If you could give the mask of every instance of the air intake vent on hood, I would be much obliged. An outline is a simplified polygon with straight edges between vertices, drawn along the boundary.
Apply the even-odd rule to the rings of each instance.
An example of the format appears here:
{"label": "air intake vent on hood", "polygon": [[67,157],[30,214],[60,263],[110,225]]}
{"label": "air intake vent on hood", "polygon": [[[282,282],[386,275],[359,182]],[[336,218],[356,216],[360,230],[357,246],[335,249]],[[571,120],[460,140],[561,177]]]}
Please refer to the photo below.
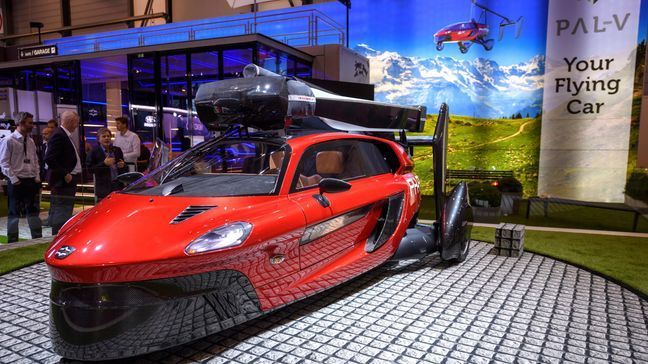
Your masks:
{"label": "air intake vent on hood", "polygon": [[203,212],[204,212],[209,210],[217,206],[189,206],[175,217],[171,222],[171,224],[176,224],[186,220]]}

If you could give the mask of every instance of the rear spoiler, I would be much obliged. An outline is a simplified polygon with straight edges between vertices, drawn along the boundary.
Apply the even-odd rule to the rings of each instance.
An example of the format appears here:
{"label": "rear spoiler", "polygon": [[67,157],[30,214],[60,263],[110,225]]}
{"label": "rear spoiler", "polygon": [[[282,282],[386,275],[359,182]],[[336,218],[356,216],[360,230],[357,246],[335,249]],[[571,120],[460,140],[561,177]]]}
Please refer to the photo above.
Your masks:
{"label": "rear spoiler", "polygon": [[240,125],[265,130],[276,130],[285,128],[286,119],[317,116],[368,129],[387,129],[397,131],[403,130],[415,132],[423,132],[427,108],[423,106],[403,106],[341,96],[327,91],[299,79],[279,75],[251,64],[244,68],[244,78],[230,79],[203,84],[198,89],[195,100],[197,113],[202,123],[212,130],[219,130],[235,125]]}
{"label": "rear spoiler", "polygon": [[426,106],[407,106],[391,104],[356,98],[347,97],[331,93],[316,86],[307,83],[310,87],[316,99],[316,106],[315,115],[369,129],[387,129],[395,131],[404,130],[412,132],[423,132],[425,124],[426,112]]}

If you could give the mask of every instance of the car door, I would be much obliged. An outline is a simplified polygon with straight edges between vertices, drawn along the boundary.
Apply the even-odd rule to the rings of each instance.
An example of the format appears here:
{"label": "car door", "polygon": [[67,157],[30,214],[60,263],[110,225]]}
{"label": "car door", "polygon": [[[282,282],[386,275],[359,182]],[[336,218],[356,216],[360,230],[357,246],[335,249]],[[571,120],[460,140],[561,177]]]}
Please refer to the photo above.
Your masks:
{"label": "car door", "polygon": [[[367,153],[367,149],[376,148],[371,142],[353,139],[342,139],[313,145],[304,152],[296,170],[289,198],[301,207],[306,217],[306,228],[300,242],[300,268],[304,269],[313,265],[327,260],[358,244],[364,244],[375,226],[386,199],[392,192],[397,193],[399,186],[393,182],[393,170],[382,157],[371,159],[371,153]],[[318,183],[322,178],[336,178],[348,182],[352,187],[347,191],[323,194],[329,205],[321,204]]]}

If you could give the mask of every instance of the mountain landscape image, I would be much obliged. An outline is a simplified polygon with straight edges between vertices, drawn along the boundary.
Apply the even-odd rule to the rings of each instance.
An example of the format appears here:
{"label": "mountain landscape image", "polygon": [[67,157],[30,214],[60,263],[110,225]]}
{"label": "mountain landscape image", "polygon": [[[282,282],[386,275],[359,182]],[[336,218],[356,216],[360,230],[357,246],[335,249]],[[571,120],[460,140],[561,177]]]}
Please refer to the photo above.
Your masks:
{"label": "mountain landscape image", "polygon": [[[489,170],[512,171],[522,184],[526,196],[537,194],[537,180],[543,89],[545,66],[545,55],[536,55],[526,61],[507,65],[500,65],[494,60],[477,57],[470,59],[461,59],[439,55],[431,57],[409,57],[394,51],[379,51],[366,44],[359,44],[353,49],[370,60],[370,83],[375,84],[375,100],[383,102],[408,105],[426,105],[428,114],[424,134],[432,135],[436,121],[436,114],[441,103],[448,103],[450,111],[448,157],[447,164],[449,169],[468,170]],[[414,155],[415,171],[421,178],[422,194],[433,195],[431,148],[419,148]]]}
{"label": "mountain landscape image", "polygon": [[381,51],[373,49],[368,44],[359,44],[353,49],[370,60],[370,82],[375,85],[375,99],[384,102],[412,105],[426,105],[429,113],[434,113],[442,102],[448,103],[452,114],[484,118],[501,118],[519,114],[533,117],[541,112],[544,69],[545,61],[544,55],[537,55],[525,62],[509,65],[501,65],[492,60],[481,58],[470,60],[462,60],[444,56],[436,56],[428,58],[405,56],[393,51]]}

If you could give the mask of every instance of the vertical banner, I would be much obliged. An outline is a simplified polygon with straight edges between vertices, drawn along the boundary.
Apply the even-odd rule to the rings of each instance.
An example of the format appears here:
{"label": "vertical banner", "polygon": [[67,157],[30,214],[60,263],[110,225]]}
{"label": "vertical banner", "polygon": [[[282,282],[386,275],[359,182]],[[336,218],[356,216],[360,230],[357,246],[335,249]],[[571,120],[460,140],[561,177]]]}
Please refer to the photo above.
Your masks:
{"label": "vertical banner", "polygon": [[543,110],[538,189],[538,195],[602,202],[623,202],[628,159],[629,140],[638,29],[641,0],[550,0],[548,16],[545,83],[543,95]]}

